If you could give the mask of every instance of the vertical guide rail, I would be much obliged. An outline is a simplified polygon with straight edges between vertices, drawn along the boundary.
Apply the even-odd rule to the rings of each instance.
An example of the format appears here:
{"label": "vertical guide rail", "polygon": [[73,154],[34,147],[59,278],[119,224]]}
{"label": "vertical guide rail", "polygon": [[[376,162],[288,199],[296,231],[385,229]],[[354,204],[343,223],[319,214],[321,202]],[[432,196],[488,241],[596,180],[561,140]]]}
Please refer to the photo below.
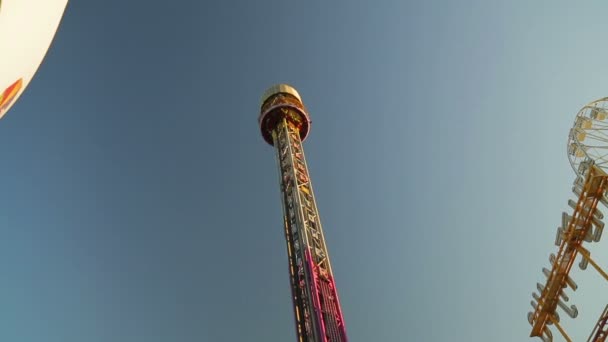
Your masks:
{"label": "vertical guide rail", "polygon": [[302,274],[296,272],[298,266],[294,248],[294,236],[297,236],[297,225],[290,210],[286,203],[291,203],[289,196],[291,192],[291,181],[283,181],[284,174],[281,161],[283,158],[281,154],[283,148],[279,146],[279,141],[277,131],[273,131],[272,136],[277,154],[276,160],[279,170],[279,178],[281,186],[281,196],[284,221],[284,225],[287,248],[290,277],[290,281],[293,304],[296,332],[297,337],[299,342],[308,341],[307,334],[305,330],[306,323],[303,314],[305,310],[304,296],[300,291],[298,285],[302,279]]}

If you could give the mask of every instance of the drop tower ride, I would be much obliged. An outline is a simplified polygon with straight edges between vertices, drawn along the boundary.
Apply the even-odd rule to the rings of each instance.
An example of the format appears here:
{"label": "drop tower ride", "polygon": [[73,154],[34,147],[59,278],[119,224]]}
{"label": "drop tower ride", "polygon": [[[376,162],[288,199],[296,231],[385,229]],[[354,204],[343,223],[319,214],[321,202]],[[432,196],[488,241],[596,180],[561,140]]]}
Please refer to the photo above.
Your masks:
{"label": "drop tower ride", "polygon": [[279,169],[281,194],[283,209],[285,236],[287,244],[291,289],[298,342],[347,342],[347,337],[344,322],[327,250],[302,145],[310,130],[311,120],[297,91],[289,85],[279,84],[268,89],[263,95],[259,123],[263,138],[269,144],[274,146]]}

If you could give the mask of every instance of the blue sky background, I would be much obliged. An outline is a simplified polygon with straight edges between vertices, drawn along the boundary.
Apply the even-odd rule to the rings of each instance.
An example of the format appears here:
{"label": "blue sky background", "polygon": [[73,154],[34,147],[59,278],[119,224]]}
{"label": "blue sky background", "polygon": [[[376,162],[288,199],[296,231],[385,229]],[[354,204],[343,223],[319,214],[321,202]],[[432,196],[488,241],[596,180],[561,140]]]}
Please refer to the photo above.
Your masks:
{"label": "blue sky background", "polygon": [[[276,165],[272,149],[263,142],[256,123],[262,91],[276,82],[288,82],[299,90],[314,122],[305,148],[351,341],[527,341],[530,330],[526,318],[536,281],[545,281],[540,269],[548,266],[555,230],[567,205],[574,176],[566,156],[567,135],[579,107],[607,94],[606,2],[452,1],[221,1],[107,1],[71,1],[48,57],[24,95],[0,123],[0,190],[0,304],[0,341],[92,342],[295,341]],[[606,283],[590,268],[572,273],[580,288],[570,296],[581,312],[578,319],[561,318],[574,340],[585,340],[608,299]],[[590,248],[599,263],[608,266],[608,253],[604,241]]]}

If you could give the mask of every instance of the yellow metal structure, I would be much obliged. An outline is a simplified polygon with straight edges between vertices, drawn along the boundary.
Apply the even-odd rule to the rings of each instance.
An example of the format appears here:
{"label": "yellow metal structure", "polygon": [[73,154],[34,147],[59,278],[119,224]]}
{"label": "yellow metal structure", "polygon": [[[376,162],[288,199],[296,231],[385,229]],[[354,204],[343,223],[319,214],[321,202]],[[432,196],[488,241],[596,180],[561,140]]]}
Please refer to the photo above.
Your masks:
{"label": "yellow metal structure", "polygon": [[572,340],[561,326],[558,320],[553,316],[549,316],[550,319],[552,323],[556,326],[558,330],[566,340],[568,342],[572,342]]}
{"label": "yellow metal structure", "polygon": [[[576,291],[576,285],[568,275],[579,252],[595,267],[598,265],[589,258],[587,250],[582,247],[583,241],[598,240],[591,237],[601,233],[603,226],[597,219],[601,214],[596,213],[598,202],[602,201],[608,185],[608,174],[591,162],[581,187],[574,192],[579,194],[578,202],[571,204],[575,208],[571,217],[564,214],[564,226],[558,230],[557,242],[559,242],[559,250],[556,256],[551,258],[552,268],[550,272],[545,272],[547,279],[545,286],[537,285],[540,292],[540,296],[533,294],[535,300],[532,304],[535,310],[528,317],[529,321],[532,326],[531,337],[540,337],[545,341],[552,341],[552,334],[546,325],[551,324],[555,325],[566,340],[571,341],[559,323],[559,317],[556,312],[558,304],[572,318],[576,317],[578,312],[575,306],[567,307],[559,298],[568,299],[563,290],[569,287]],[[596,225],[596,232],[594,235],[591,228]],[[603,271],[597,267],[604,275]]]}
{"label": "yellow metal structure", "polygon": [[578,249],[581,254],[587,262],[591,263],[592,265],[598,272],[601,275],[608,281],[608,275],[590,256],[590,252],[585,249],[584,247],[580,246],[579,245]]}

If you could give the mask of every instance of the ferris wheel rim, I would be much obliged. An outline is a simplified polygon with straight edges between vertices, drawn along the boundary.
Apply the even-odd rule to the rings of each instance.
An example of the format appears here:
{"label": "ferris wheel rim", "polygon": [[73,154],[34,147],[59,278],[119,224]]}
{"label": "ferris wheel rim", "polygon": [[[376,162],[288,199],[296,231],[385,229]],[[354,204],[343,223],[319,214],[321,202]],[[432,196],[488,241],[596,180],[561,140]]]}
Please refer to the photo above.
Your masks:
{"label": "ferris wheel rim", "polygon": [[[572,127],[568,136],[567,147],[567,153],[569,162],[574,172],[578,175],[582,175],[583,170],[580,170],[581,163],[587,160],[591,160],[599,165],[608,164],[608,153],[599,153],[598,150],[608,149],[608,134],[602,131],[608,131],[608,121],[600,127],[592,128],[594,123],[602,122],[603,119],[598,119],[591,116],[593,112],[598,113],[600,110],[608,115],[608,97],[604,97],[590,102],[581,108],[577,113]],[[585,144],[581,141],[588,137],[597,143],[593,145]],[[590,127],[584,127],[584,122],[590,122]],[[608,166],[602,168],[608,170]]]}

